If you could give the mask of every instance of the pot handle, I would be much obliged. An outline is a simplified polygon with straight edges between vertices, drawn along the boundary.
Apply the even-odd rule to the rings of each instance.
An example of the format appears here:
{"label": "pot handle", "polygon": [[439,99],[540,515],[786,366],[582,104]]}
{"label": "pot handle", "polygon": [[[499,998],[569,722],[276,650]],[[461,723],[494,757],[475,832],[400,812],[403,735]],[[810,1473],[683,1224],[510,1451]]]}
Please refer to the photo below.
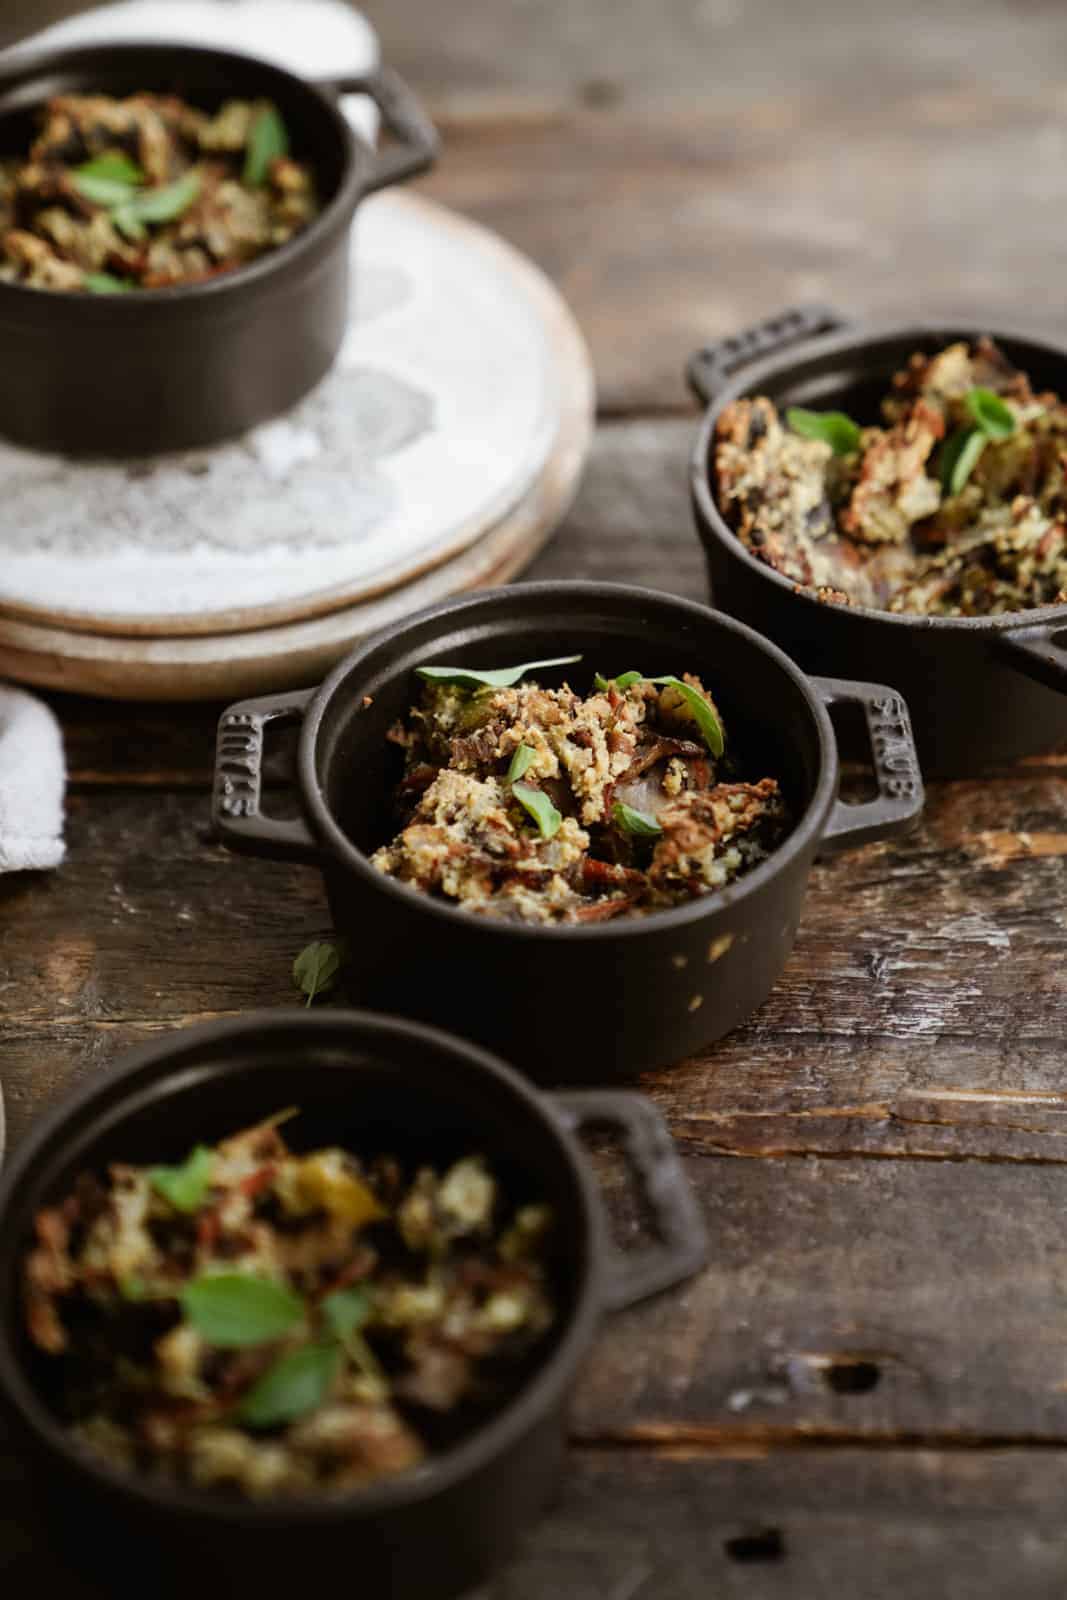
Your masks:
{"label": "pot handle", "polygon": [[374,152],[374,165],[363,185],[363,193],[368,194],[415,176],[430,167],[438,156],[440,141],[436,130],[411,90],[395,72],[383,66],[366,73],[318,83],[318,88],[339,99],[342,95],[365,94],[374,102],[388,131],[398,142],[395,148]]}
{"label": "pot handle", "polygon": [[1067,639],[1067,607],[1062,621],[1047,622],[1006,631],[996,636],[996,648],[1006,655],[1012,665],[1052,690],[1067,691],[1067,643],[1060,643],[1061,638]]}
{"label": "pot handle", "polygon": [[849,319],[831,308],[820,305],[808,305],[790,309],[755,324],[739,333],[709,343],[696,352],[687,363],[686,375],[689,386],[699,400],[711,405],[725,384],[736,372],[752,362],[819,335],[844,329],[849,325]]}
{"label": "pot handle", "polygon": [[316,690],[309,689],[242,701],[231,706],[222,714],[218,727],[212,809],[214,829],[228,847],[241,853],[315,863],[319,854],[315,839],[303,818],[284,820],[267,817],[261,812],[262,771],[266,727],[273,722],[300,720]]}
{"label": "pot handle", "polygon": [[706,1262],[708,1243],[704,1222],[663,1117],[643,1095],[625,1090],[594,1089],[555,1092],[549,1097],[560,1119],[572,1134],[596,1122],[610,1125],[623,1132],[626,1150],[653,1216],[659,1243],[629,1255],[616,1251],[610,1264],[605,1303],[609,1310],[621,1310],[674,1286],[695,1274]]}
{"label": "pot handle", "polygon": [[813,676],[810,682],[825,706],[859,704],[865,714],[878,793],[877,799],[858,805],[836,801],[822,838],[821,851],[834,852],[906,832],[921,815],[924,802],[924,787],[907,705],[897,691],[885,686]]}

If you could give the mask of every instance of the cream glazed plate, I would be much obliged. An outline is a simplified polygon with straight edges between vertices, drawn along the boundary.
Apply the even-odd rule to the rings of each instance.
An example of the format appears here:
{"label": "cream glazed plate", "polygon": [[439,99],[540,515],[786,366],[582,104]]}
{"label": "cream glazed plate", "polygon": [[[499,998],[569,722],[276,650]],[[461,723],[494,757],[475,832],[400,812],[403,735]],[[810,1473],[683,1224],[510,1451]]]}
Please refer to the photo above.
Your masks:
{"label": "cream glazed plate", "polygon": [[[320,616],[396,588],[462,553],[513,511],[532,490],[560,442],[567,380],[551,333],[563,308],[553,287],[527,259],[479,226],[408,193],[376,195],[359,207],[353,236],[354,298],[350,330],[335,370],[294,412],[220,448],[129,463],[84,463],[0,444],[0,615],[117,637],[231,633]],[[228,20],[224,43],[279,55],[296,17],[316,20],[293,67],[315,77],[357,68],[377,54],[368,26],[333,0],[240,0],[209,11]],[[135,35],[141,29],[194,38],[202,0],[145,0],[76,19],[32,40],[32,48]],[[162,27],[163,15],[189,19],[191,30]],[[356,30],[342,39],[340,12]]]}

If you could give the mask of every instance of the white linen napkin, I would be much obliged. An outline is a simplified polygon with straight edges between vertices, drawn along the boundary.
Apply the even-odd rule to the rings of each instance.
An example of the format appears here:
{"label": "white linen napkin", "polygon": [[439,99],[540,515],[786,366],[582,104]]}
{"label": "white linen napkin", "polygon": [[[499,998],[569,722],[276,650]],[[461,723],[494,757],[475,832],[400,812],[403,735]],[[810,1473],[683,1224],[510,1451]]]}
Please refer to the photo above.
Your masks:
{"label": "white linen napkin", "polygon": [[66,770],[62,738],[55,716],[45,704],[22,690],[0,685],[0,872],[54,869],[64,859],[63,816]]}

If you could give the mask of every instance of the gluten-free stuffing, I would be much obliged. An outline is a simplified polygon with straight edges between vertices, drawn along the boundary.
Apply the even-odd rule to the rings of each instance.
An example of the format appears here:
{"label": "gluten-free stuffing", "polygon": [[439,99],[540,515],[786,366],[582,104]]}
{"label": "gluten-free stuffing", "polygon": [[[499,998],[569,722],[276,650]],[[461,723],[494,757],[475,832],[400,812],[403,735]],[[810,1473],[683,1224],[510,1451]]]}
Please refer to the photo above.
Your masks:
{"label": "gluten-free stuffing", "polygon": [[231,100],[215,111],[203,111],[177,97],[140,93],[120,100],[103,95],[59,95],[41,111],[39,135],[25,154],[0,161],[0,280],[42,290],[109,294],[190,284],[225,274],[286,243],[310,224],[320,210],[314,174],[289,154],[289,134],[277,107],[268,101]]}
{"label": "gluten-free stuffing", "polygon": [[507,1399],[535,1359],[556,1314],[547,1259],[553,1217],[548,1206],[511,1200],[486,1158],[475,1151],[441,1166],[408,1164],[388,1153],[363,1161],[339,1147],[294,1154],[278,1130],[282,1115],[191,1153],[179,1166],[112,1165],[105,1174],[84,1173],[65,1197],[36,1216],[36,1243],[24,1266],[25,1316],[30,1339],[46,1357],[60,1412],[85,1450],[123,1470],[190,1487],[253,1498],[350,1490],[410,1469]]}
{"label": "gluten-free stuffing", "polygon": [[844,413],[791,408],[783,415],[766,396],[733,401],[717,420],[713,458],[713,488],[724,516],[751,554],[825,602],[949,618],[996,614],[1067,602],[1067,406],[1057,393],[1033,391],[1030,381],[988,337],[971,343],[957,342],[930,355],[915,353],[891,381],[879,425],[861,426]]}
{"label": "gluten-free stuffing", "polygon": [[544,687],[527,672],[575,663],[575,657],[483,672],[445,667],[420,667],[421,698],[389,736],[405,750],[405,769],[396,794],[398,833],[371,858],[378,871],[470,912],[534,924],[588,923],[671,908],[723,887],[770,855],[788,831],[787,811],[776,777],[760,775],[747,782],[711,695],[696,675],[649,677],[634,669],[609,680],[597,674],[590,692]]}

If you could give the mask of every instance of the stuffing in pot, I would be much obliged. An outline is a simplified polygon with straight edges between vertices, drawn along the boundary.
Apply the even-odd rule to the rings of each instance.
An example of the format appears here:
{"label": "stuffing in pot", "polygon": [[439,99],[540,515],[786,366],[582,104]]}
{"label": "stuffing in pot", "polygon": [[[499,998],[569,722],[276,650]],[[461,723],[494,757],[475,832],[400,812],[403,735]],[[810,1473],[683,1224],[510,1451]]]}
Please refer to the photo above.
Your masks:
{"label": "stuffing in pot", "polygon": [[30,1338],[54,1368],[62,1413],[85,1448],[124,1470],[196,1487],[254,1498],[356,1488],[403,1471],[463,1430],[515,1387],[554,1319],[545,1247],[552,1220],[548,1207],[510,1204],[486,1159],[473,1153],[444,1169],[408,1169],[390,1155],[363,1162],[338,1147],[295,1155],[283,1140],[276,1118],[209,1147],[199,1147],[178,1167],[111,1166],[105,1177],[84,1174],[60,1203],[37,1214],[37,1242],[25,1266],[25,1313]]}
{"label": "stuffing in pot", "polygon": [[142,93],[120,100],[101,95],[63,95],[50,100],[42,114],[39,135],[26,156],[0,161],[0,280],[41,289],[106,294],[192,283],[232,271],[290,240],[312,222],[319,208],[312,171],[290,157],[287,131],[277,108],[269,102],[230,101],[211,114],[175,98]]}
{"label": "stuffing in pot", "polygon": [[569,664],[578,658],[486,672],[421,667],[422,699],[390,734],[405,750],[405,771],[397,792],[399,832],[371,858],[379,871],[471,912],[535,924],[594,922],[676,906],[723,887],[768,856],[787,832],[787,814],[774,777],[745,781],[710,695],[696,676],[649,678],[634,670],[610,680],[597,676],[593,690],[584,697],[566,685],[548,689],[524,675],[535,668]]}
{"label": "stuffing in pot", "polygon": [[783,418],[767,397],[737,400],[725,408],[716,427],[712,482],[721,510],[749,552],[828,603],[867,605],[895,612],[956,617],[991,615],[1067,601],[1067,407],[1056,393],[1034,393],[1027,375],[1015,369],[992,341],[982,338],[972,345],[956,343],[930,356],[914,354],[882,402],[882,425],[862,427],[842,413],[788,409]]}

